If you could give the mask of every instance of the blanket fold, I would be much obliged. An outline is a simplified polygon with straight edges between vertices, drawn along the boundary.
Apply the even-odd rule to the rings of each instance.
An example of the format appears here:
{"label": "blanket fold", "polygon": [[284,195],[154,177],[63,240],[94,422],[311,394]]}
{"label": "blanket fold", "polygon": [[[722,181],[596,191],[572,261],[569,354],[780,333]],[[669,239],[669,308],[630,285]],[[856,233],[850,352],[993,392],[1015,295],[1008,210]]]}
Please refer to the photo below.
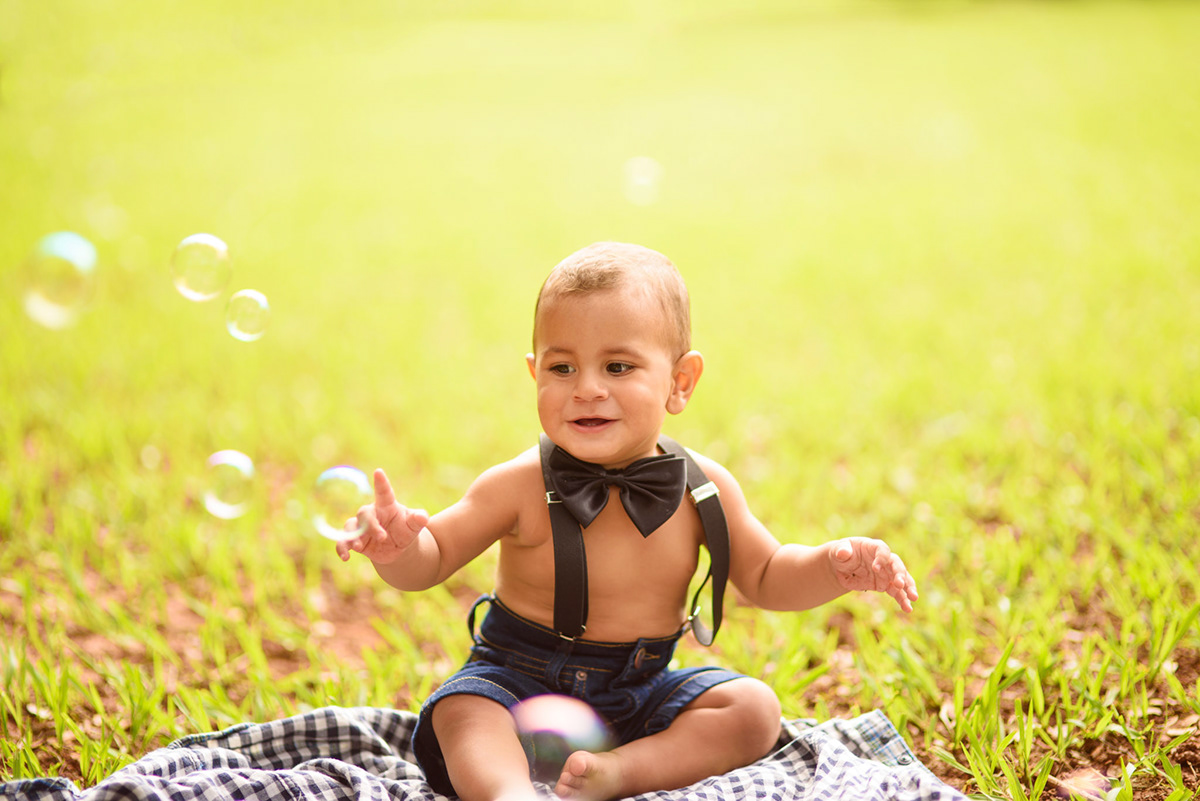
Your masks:
{"label": "blanket fold", "polygon": [[[428,786],[412,755],[410,740],[416,713],[375,707],[324,707],[291,717],[264,723],[241,723],[217,732],[190,735],[149,753],[90,788],[81,789],[65,778],[37,778],[0,783],[2,801],[330,801],[447,801]],[[776,750],[752,765],[709,778],[688,787],[637,796],[638,801],[726,801],[752,799],[788,801],[961,801],[968,797],[943,783],[918,761],[887,717],[878,709],[850,720],[786,720]],[[553,800],[551,788],[539,784],[540,795]]]}

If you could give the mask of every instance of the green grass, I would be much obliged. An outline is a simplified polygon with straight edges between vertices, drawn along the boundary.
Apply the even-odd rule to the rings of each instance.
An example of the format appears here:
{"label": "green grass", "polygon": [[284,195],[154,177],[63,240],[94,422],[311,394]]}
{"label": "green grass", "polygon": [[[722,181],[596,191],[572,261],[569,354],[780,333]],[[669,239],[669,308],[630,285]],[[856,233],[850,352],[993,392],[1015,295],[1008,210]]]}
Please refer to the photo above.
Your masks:
{"label": "green grass", "polygon": [[[817,542],[851,533],[886,537],[918,577],[923,599],[907,619],[876,597],[849,597],[802,616],[757,612],[732,605],[715,653],[689,646],[681,661],[718,661],[771,682],[790,717],[846,715],[881,706],[936,772],[971,792],[1011,800],[1048,796],[1068,771],[1093,764],[1120,776],[1116,798],[1195,798],[1200,779],[1200,577],[1200,157],[1200,9],[1187,3],[815,3],[558,5],[469,2],[432,13],[392,4],[146,4],[117,13],[107,3],[0,0],[0,582],[0,778],[66,774],[87,786],[174,737],[329,704],[415,706],[465,655],[463,604],[490,585],[490,556],[431,592],[399,595],[359,559],[345,566],[307,524],[314,479],[333,463],[386,467],[403,500],[435,510],[453,501],[476,472],[534,442],[538,425],[525,366],[533,300],[543,275],[565,254],[596,239],[633,240],[667,252],[687,277],[706,373],[691,407],[667,431],[734,469],[760,517],[785,541]],[[167,264],[175,244],[198,230],[224,237],[235,259],[232,290],[255,287],[271,300],[273,320],[261,342],[238,343],[223,331],[223,302],[191,304],[174,291]],[[25,317],[26,257],[43,234],[77,230],[100,250],[96,294],[74,327],[50,332]],[[205,458],[223,447],[245,451],[258,467],[250,512],[226,522],[204,512]],[[656,202],[638,206],[622,193],[623,164],[650,155],[664,168]]]}

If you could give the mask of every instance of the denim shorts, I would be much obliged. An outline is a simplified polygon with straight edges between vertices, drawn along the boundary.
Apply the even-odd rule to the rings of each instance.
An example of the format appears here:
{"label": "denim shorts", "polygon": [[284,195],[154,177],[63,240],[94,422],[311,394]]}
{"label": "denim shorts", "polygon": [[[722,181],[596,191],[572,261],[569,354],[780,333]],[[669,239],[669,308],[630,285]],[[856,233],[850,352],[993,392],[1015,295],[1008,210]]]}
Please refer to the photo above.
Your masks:
{"label": "denim shorts", "polygon": [[[549,628],[515,614],[494,597],[486,595],[477,600],[468,620],[475,641],[468,662],[445,682],[424,702],[413,736],[414,753],[430,785],[439,793],[453,795],[442,753],[431,723],[432,706],[447,696],[457,694],[481,695],[510,708],[529,697],[550,693],[569,695],[587,702],[610,727],[617,746],[666,729],[683,708],[713,686],[744,676],[719,667],[671,669],[667,666],[684,629],[672,636],[617,643],[565,639]],[[474,631],[475,611],[486,600],[491,605],[477,635]]]}

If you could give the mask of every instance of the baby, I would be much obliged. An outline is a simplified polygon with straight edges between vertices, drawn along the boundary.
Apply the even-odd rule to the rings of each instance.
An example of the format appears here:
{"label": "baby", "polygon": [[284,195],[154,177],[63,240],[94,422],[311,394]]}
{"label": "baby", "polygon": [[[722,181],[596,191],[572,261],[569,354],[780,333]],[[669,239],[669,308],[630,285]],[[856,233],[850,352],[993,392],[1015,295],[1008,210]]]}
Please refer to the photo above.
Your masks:
{"label": "baby", "polygon": [[887,592],[906,613],[919,595],[903,563],[881,540],[853,537],[815,546],[781,544],[752,513],[736,479],[716,461],[680,448],[660,434],[666,415],[684,411],[704,371],[703,356],[691,348],[688,293],[679,272],[664,255],[641,246],[604,242],[581,249],[558,264],[545,281],[535,308],[532,351],[525,359],[535,383],[543,443],[481,473],[459,501],[433,516],[398,504],[384,471],[375,471],[375,501],[357,513],[363,534],[336,547],[343,561],[355,550],[369,557],[381,578],[400,590],[423,590],[443,581],[498,541],[500,546],[494,590],[468,662],[425,702],[414,735],[414,749],[433,789],[471,801],[536,798],[529,761],[509,710],[526,698],[550,692],[573,696],[589,703],[615,731],[617,747],[601,752],[576,751],[567,758],[554,790],[560,798],[609,799],[681,787],[750,763],[769,753],[780,733],[781,707],[772,689],[756,679],[717,667],[674,669],[667,666],[693,611],[686,595],[703,545],[712,552],[716,625],[724,573],[750,603],[771,610],[808,610],[853,589]]}

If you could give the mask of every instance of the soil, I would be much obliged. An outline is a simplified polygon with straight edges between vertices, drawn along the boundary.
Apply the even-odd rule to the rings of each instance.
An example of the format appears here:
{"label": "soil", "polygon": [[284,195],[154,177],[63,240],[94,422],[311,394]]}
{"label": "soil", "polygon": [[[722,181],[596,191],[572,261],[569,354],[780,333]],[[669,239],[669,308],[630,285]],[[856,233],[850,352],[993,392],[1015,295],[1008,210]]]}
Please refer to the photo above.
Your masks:
{"label": "soil", "polygon": [[[362,651],[386,647],[382,637],[369,623],[375,612],[368,592],[352,596],[330,590],[323,594],[321,616],[329,625],[312,632],[325,652],[335,654],[348,667],[365,667]],[[1088,768],[1114,780],[1124,765],[1137,759],[1127,738],[1110,733],[1100,738],[1080,740],[1058,761],[1044,797],[1070,797],[1066,788],[1074,775]],[[1164,743],[1190,729],[1192,736],[1174,748],[1171,757],[1181,768],[1186,786],[1200,786],[1200,718],[1173,701],[1163,685],[1156,706],[1162,712],[1151,733]],[[966,793],[980,792],[973,779],[937,755],[935,747],[948,751],[962,764],[967,764],[966,755],[951,748],[944,708],[937,729],[931,738],[913,726],[907,734],[917,757],[947,784]],[[834,716],[849,717],[856,713],[849,699],[856,694],[837,689],[857,686],[861,682],[854,666],[853,643],[842,642],[831,660],[831,669],[809,688],[808,693],[819,693]],[[78,768],[78,750],[69,731],[60,743],[49,713],[29,710],[42,719],[34,728],[33,748],[46,765],[61,762],[61,775],[84,787]],[[202,619],[181,600],[174,602],[166,619],[171,622],[161,634],[184,658],[181,662],[201,671],[205,661],[197,651],[195,631]],[[74,642],[92,657],[107,657],[136,664],[145,660],[145,647],[139,642],[115,642],[87,631],[68,631]],[[270,642],[263,644],[273,676],[283,677],[309,666],[303,651]],[[1176,678],[1187,688],[1200,681],[1200,650],[1180,647],[1173,656]],[[1140,775],[1135,778],[1135,797],[1142,801],[1162,801],[1172,790],[1165,780],[1149,780]],[[0,588],[0,620],[11,637],[20,626],[19,600]],[[181,683],[206,684],[204,675],[178,675],[167,668],[165,691],[170,692]],[[123,707],[120,697],[101,683],[99,687],[105,707],[115,712]],[[89,736],[101,733],[99,716],[82,723]],[[1040,740],[1034,743],[1032,765],[1048,752],[1048,746]],[[1007,697],[1003,715],[1013,716],[1016,699]],[[464,591],[459,599],[465,609],[475,595]],[[142,744],[146,751],[164,744],[149,742]],[[954,690],[949,682],[943,689],[950,698]],[[397,705],[410,700],[398,697]],[[982,669],[976,686],[983,682]]]}

